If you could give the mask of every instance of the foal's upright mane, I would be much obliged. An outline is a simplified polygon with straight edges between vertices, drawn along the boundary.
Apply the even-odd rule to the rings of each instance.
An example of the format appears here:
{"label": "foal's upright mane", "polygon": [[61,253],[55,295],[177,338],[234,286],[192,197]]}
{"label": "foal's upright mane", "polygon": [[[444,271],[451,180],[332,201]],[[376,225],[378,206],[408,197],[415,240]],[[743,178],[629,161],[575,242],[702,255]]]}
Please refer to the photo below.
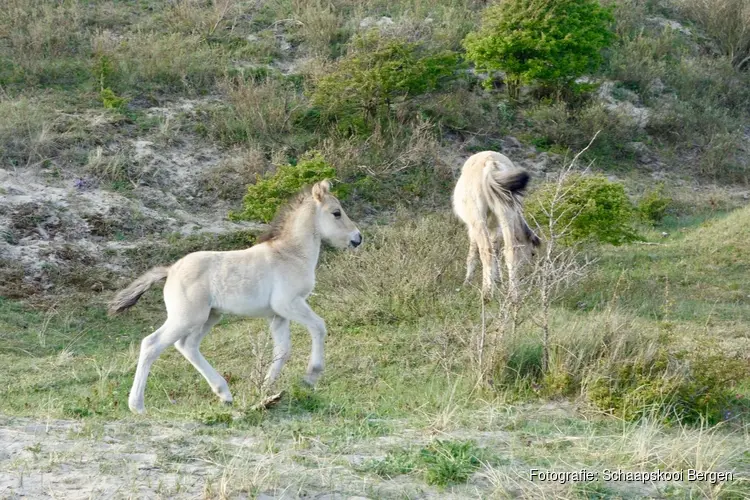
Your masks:
{"label": "foal's upright mane", "polygon": [[278,240],[285,231],[286,227],[290,222],[294,213],[311,197],[311,188],[304,189],[291,199],[283,206],[279,209],[270,224],[270,228],[256,239],[256,244]]}

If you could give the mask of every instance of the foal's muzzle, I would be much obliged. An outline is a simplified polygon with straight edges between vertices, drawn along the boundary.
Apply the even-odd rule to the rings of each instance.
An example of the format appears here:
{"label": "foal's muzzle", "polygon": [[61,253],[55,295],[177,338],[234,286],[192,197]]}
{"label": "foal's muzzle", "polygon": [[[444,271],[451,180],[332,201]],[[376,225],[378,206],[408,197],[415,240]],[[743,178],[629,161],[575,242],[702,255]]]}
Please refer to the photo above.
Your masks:
{"label": "foal's muzzle", "polygon": [[361,244],[363,240],[361,233],[358,230],[355,235],[350,239],[350,245],[355,248]]}

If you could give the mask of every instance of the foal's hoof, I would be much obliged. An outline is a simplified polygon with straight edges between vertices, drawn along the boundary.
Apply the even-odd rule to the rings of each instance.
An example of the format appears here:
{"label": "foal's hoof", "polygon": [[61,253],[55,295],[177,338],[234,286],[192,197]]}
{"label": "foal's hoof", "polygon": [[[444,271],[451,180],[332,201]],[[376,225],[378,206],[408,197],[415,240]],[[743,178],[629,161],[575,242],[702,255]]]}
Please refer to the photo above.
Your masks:
{"label": "foal's hoof", "polygon": [[145,406],[143,405],[129,404],[129,408],[131,412],[137,415],[144,415],[145,413]]}
{"label": "foal's hoof", "polygon": [[308,368],[306,375],[303,379],[306,384],[310,386],[314,386],[319,378],[323,371],[323,367],[318,365],[313,366]]}

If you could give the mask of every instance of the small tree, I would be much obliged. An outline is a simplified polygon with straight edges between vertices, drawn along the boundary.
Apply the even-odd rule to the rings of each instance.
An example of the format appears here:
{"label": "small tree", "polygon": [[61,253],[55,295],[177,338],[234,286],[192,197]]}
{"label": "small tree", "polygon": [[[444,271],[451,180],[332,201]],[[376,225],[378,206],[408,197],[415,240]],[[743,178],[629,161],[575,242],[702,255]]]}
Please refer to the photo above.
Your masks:
{"label": "small tree", "polygon": [[323,117],[336,119],[346,128],[357,130],[367,126],[368,122],[384,113],[389,113],[392,104],[434,91],[447,81],[453,79],[458,63],[457,53],[449,51],[435,52],[421,44],[395,38],[387,38],[374,31],[353,39],[348,55],[335,64],[331,72],[319,80],[312,94],[312,101]]}
{"label": "small tree", "polygon": [[469,34],[464,41],[468,59],[472,61],[478,69],[489,71],[501,70],[505,72],[508,92],[512,98],[518,98],[521,83],[536,81],[555,87],[559,91],[571,85],[574,79],[588,71],[593,71],[602,63],[601,51],[614,39],[609,27],[614,20],[610,9],[602,7],[597,0],[503,0],[485,10],[480,30]]}

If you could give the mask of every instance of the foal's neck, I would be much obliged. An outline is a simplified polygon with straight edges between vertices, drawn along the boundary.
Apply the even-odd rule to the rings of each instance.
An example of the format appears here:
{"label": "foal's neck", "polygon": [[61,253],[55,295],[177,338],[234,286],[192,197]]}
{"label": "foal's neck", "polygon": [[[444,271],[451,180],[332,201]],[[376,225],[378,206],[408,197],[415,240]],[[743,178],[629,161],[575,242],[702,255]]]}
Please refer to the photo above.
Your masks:
{"label": "foal's neck", "polygon": [[287,227],[284,228],[283,235],[279,242],[281,246],[289,253],[308,264],[311,270],[314,270],[317,265],[319,257],[321,244],[321,239],[317,225],[317,208],[315,203],[311,201],[306,201],[293,213],[289,217]]}

